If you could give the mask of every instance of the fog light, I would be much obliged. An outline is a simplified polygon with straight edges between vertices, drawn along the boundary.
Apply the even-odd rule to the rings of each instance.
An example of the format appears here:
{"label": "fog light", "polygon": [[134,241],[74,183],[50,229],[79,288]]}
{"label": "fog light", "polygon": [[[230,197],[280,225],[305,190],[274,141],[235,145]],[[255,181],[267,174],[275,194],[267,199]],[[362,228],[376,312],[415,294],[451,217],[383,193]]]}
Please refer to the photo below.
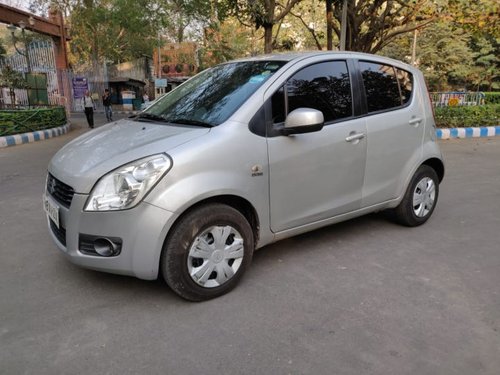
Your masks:
{"label": "fog light", "polygon": [[123,242],[121,238],[115,237],[106,237],[79,233],[79,251],[83,254],[92,256],[96,256],[109,257],[118,256],[121,252]]}
{"label": "fog light", "polygon": [[118,251],[118,245],[106,238],[97,238],[94,242],[94,248],[96,253],[104,257],[108,257],[116,255]]}

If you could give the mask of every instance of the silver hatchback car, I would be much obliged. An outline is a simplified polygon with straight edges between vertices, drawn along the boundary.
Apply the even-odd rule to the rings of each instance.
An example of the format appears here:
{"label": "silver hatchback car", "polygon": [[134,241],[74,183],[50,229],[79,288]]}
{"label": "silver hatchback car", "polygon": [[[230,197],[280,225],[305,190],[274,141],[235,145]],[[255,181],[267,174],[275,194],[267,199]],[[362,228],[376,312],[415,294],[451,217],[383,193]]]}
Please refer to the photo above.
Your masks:
{"label": "silver hatchback car", "polygon": [[91,269],[133,276],[147,280],[156,279],[160,274],[178,295],[192,301],[206,300],[226,293],[236,285],[249,265],[254,250],[276,241],[375,211],[388,210],[397,221],[408,226],[417,226],[427,221],[435,208],[444,171],[442,156],[436,141],[433,113],[423,76],[420,71],[401,62],[378,56],[345,52],[270,55],[225,63],[198,74],[134,118],[118,121],[88,132],[64,146],[50,161],[44,199],[49,229],[56,244],[73,263]]}

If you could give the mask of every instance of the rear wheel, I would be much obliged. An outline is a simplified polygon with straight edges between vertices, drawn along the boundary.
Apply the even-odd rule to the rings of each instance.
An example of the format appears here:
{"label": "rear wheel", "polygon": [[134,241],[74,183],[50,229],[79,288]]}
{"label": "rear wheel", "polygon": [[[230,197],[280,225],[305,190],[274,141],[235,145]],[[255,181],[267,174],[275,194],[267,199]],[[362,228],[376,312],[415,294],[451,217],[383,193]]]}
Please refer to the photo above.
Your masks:
{"label": "rear wheel", "polygon": [[420,225],[426,222],[432,214],[436,205],[439,193],[439,181],[436,172],[430,166],[423,165],[418,168],[409,185],[402,201],[392,212],[394,219],[401,224],[412,227]]}
{"label": "rear wheel", "polygon": [[236,286],[251,261],[254,245],[252,228],[244,216],[238,211],[231,207],[221,204],[208,204],[194,209],[186,214],[174,227],[166,242],[162,253],[161,266],[163,277],[172,290],[183,298],[193,301],[202,301],[217,297],[226,293]]}

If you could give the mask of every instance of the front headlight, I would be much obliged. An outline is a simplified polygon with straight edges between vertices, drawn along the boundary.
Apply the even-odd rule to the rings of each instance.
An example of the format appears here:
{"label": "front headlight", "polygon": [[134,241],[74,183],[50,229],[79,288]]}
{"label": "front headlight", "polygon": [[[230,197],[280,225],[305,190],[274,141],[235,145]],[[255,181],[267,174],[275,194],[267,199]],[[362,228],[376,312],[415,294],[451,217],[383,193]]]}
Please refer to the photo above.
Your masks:
{"label": "front headlight", "polygon": [[86,204],[85,211],[105,211],[129,209],[137,205],[172,166],[171,158],[164,154],[159,154],[134,161],[115,170],[102,177],[94,187]]}

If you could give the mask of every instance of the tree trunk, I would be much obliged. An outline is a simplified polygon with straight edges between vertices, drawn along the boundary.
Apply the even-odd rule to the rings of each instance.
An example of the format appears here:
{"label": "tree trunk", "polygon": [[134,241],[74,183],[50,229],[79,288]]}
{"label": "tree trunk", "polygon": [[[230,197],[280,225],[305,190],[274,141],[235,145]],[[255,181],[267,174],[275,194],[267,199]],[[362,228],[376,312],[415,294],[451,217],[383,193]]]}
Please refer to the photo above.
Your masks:
{"label": "tree trunk", "polygon": [[15,96],[15,92],[13,88],[9,88],[9,92],[11,101],[11,108],[14,109],[15,109],[15,100],[16,102]]}
{"label": "tree trunk", "polygon": [[327,31],[327,50],[333,50],[333,0],[326,0],[326,17],[327,25],[326,23]]}
{"label": "tree trunk", "polygon": [[273,41],[273,37],[272,33],[273,25],[269,23],[263,26],[264,28],[264,43],[265,41],[264,52],[267,54],[272,53],[273,49],[272,43]]}
{"label": "tree trunk", "polygon": [[177,43],[182,43],[184,39],[184,28],[181,23],[178,28],[177,31]]}

